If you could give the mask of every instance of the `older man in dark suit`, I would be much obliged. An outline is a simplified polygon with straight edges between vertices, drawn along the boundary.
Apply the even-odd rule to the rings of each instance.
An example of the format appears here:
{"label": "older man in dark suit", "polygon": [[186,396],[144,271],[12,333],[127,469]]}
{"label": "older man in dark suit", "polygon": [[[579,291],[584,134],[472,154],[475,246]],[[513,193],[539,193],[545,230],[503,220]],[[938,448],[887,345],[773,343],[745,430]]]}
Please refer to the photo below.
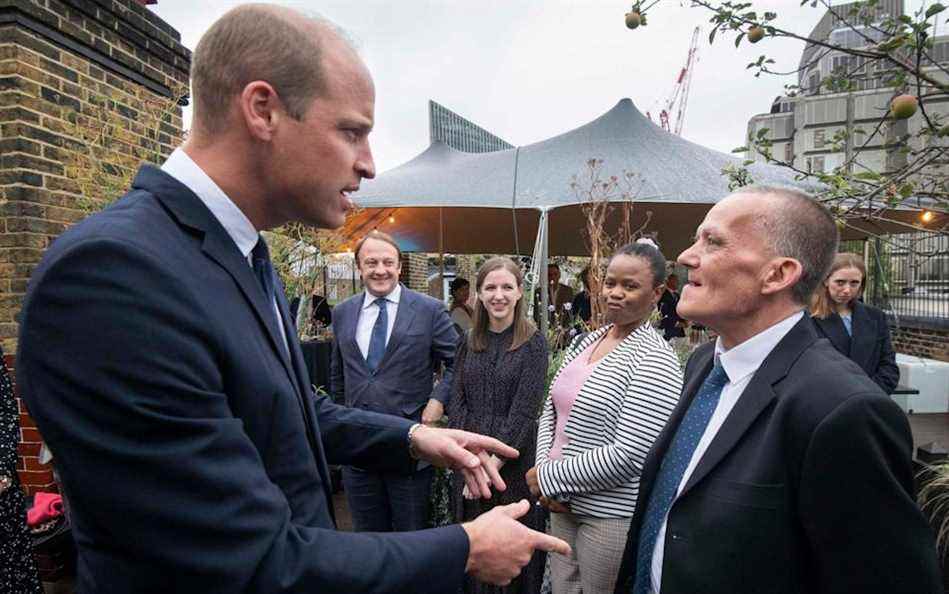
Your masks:
{"label": "older man in dark suit", "polygon": [[677,259],[690,272],[677,309],[683,317],[705,324],[719,334],[717,341],[699,348],[688,361],[683,398],[645,461],[639,497],[616,590],[617,594],[879,593],[934,594],[941,591],[933,536],[914,500],[910,426],[899,408],[855,365],[817,335],[803,308],[828,269],[837,247],[837,230],[830,215],[808,196],[788,189],[744,188],[713,207],[697,231],[695,243]]}
{"label": "older man in dark suit", "polygon": [[488,494],[481,469],[488,450],[516,454],[498,442],[471,434],[425,427],[404,418],[348,409],[312,393],[285,298],[260,232],[295,220],[315,226],[339,227],[351,205],[346,195],[375,172],[367,137],[373,123],[374,90],[366,67],[330,24],[272,5],[247,5],[230,11],[210,28],[193,52],[194,121],[188,141],[160,169],[143,166],[126,197],[59,236],[34,272],[23,306],[17,370],[21,392],[58,462],[78,550],[76,594],[112,592],[203,594],[208,592],[270,594],[292,592],[353,593],[454,592],[466,571],[496,584],[507,583],[531,557],[534,547],[564,548],[558,540],[528,530],[512,518],[527,510],[527,501],[492,512],[468,524],[406,534],[372,535],[335,532],[327,462],[362,465],[391,470],[410,468],[418,458],[462,468],[480,494]]}
{"label": "older man in dark suit", "polygon": [[[431,425],[442,418],[451,392],[453,361],[459,337],[443,304],[438,300],[411,290],[400,284],[401,252],[395,240],[385,233],[374,231],[358,242],[354,255],[366,290],[336,306],[333,352],[331,360],[330,391],[336,401],[351,407],[390,414]],[[344,467],[343,480],[355,527],[359,531],[379,532],[417,530],[428,525],[433,469],[429,464],[406,472],[376,471],[355,466]],[[433,385],[434,373],[442,365],[445,370],[437,386]]]}

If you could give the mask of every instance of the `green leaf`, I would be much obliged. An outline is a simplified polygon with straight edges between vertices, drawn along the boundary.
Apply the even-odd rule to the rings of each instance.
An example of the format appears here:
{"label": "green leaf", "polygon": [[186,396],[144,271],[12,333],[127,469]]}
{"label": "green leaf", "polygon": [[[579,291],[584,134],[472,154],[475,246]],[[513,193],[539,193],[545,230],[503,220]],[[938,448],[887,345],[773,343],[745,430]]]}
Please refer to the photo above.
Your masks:
{"label": "green leaf", "polygon": [[741,41],[745,35],[745,32],[741,32],[736,38],[734,44],[735,42],[735,47],[738,48],[740,44]]}
{"label": "green leaf", "polygon": [[742,146],[740,147],[736,147],[729,152],[734,153],[741,153],[749,151],[747,146]]}
{"label": "green leaf", "polygon": [[854,175],[855,179],[870,181],[879,181],[882,177],[880,173],[872,171],[863,171]]}
{"label": "green leaf", "polygon": [[713,44],[717,31],[717,28],[713,28],[710,33],[709,38],[709,45]]}
{"label": "green leaf", "polygon": [[946,7],[940,3],[937,2],[929,7],[926,11],[925,18],[928,19],[937,14],[938,14],[946,9]]}

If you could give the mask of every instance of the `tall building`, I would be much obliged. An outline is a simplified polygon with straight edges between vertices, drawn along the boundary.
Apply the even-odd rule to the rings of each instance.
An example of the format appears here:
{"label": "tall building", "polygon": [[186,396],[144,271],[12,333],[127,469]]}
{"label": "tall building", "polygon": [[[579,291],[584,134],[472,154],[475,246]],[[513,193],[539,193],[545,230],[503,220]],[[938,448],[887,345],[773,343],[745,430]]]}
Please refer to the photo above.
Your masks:
{"label": "tall building", "polygon": [[[879,133],[873,134],[897,89],[886,84],[895,75],[891,64],[884,60],[871,61],[810,43],[803,51],[799,65],[798,88],[794,95],[776,97],[768,113],[753,116],[748,125],[748,138],[755,138],[760,130],[767,129],[766,137],[771,140],[773,157],[808,172],[828,172],[847,162],[852,151],[856,154],[852,170],[893,171],[905,164],[906,154],[894,146],[884,147],[907,134],[915,135],[925,123],[920,114],[909,119],[891,122]],[[864,47],[879,41],[882,36],[877,29],[856,24],[862,19],[847,15],[849,25],[839,17],[848,14],[861,3],[847,3],[831,7],[808,37],[848,48]],[[904,14],[904,0],[882,0],[874,9],[860,8],[874,23]],[[930,61],[943,65],[949,63],[949,35],[934,38],[934,46],[929,52]],[[949,104],[945,98],[930,98],[924,103],[928,114],[949,114]],[[933,63],[925,72],[939,80],[949,80],[949,76]],[[764,162],[765,157],[750,149],[748,159]],[[844,141],[848,130],[854,131],[853,143]],[[838,84],[842,80],[849,81],[849,85]]]}
{"label": "tall building", "polygon": [[[921,112],[905,120],[890,120],[877,129],[894,96],[904,92],[916,95],[915,78],[909,78],[906,90],[888,84],[895,73],[887,60],[872,61],[811,43],[803,51],[799,65],[798,86],[795,93],[775,98],[768,113],[753,115],[747,126],[748,138],[756,138],[759,132],[772,142],[772,157],[807,172],[830,172],[852,160],[851,171],[895,172],[908,163],[904,138],[909,134],[912,146],[946,141],[938,138],[916,139],[916,135],[926,124]],[[943,358],[949,357],[949,236],[938,233],[905,233],[887,237],[885,241],[851,242],[841,245],[842,251],[863,251],[870,271],[864,298],[890,314],[894,344],[900,352]],[[873,25],[904,14],[904,0],[882,0],[872,9],[858,3],[832,4],[808,37],[846,48],[867,47],[879,42],[883,35],[874,27],[861,26],[865,14]],[[949,79],[949,36],[937,36],[928,52],[928,65],[924,73],[941,82]],[[949,98],[933,95],[922,100],[928,116],[939,115],[944,123],[949,122]],[[927,165],[927,174],[944,178],[949,173],[945,165]],[[748,158],[757,161],[767,160],[749,145]],[[865,12],[855,18],[849,13],[855,9]]]}
{"label": "tall building", "polygon": [[438,103],[430,100],[429,105],[429,118],[430,138],[431,142],[442,141],[451,147],[461,151],[473,153],[489,152],[513,148],[513,145]]}

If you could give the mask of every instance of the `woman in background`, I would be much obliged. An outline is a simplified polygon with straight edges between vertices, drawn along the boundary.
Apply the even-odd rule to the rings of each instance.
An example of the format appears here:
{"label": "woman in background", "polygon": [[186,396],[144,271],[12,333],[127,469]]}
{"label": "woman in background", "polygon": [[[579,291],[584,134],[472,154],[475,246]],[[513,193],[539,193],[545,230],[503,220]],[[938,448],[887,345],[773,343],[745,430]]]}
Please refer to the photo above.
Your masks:
{"label": "woman in background", "polygon": [[32,544],[26,521],[25,501],[16,470],[18,457],[17,446],[20,436],[18,406],[14,397],[11,380],[3,358],[3,351],[0,347],[0,594],[41,594],[42,590],[32,553]]}
{"label": "woman in background", "polygon": [[576,340],[567,352],[553,382],[540,421],[536,465],[526,476],[530,489],[551,510],[550,533],[568,542],[572,548],[571,556],[552,555],[550,561],[553,594],[613,594],[630,522],[635,509],[640,477],[645,457],[678,401],[683,379],[678,361],[670,346],[648,321],[664,288],[666,269],[664,256],[650,243],[632,243],[622,247],[611,257],[601,291],[608,324]]}
{"label": "woman in background", "polygon": [[472,328],[472,317],[473,313],[472,308],[467,304],[470,296],[470,285],[469,281],[461,277],[456,277],[450,282],[449,287],[451,301],[449,309],[450,318],[455,325],[461,336],[465,334]]}
{"label": "woman in background", "polygon": [[[449,426],[494,437],[520,450],[520,457],[503,463],[493,457],[507,488],[488,499],[471,499],[466,490],[464,481],[458,473],[453,474],[452,503],[456,522],[470,521],[496,506],[517,502],[530,496],[525,479],[525,471],[533,466],[538,414],[543,396],[548,356],[546,341],[524,314],[523,279],[518,265],[508,258],[496,257],[485,262],[478,271],[476,282],[477,299],[471,332],[460,345],[455,361],[454,390],[449,406]],[[536,594],[541,589],[544,567],[544,552],[536,551],[531,561],[511,584],[503,588],[491,587],[467,576],[464,589],[466,593]],[[531,505],[530,511],[519,520],[534,530],[544,531],[543,510]]]}
{"label": "woman in background", "polygon": [[836,349],[859,365],[887,394],[891,394],[898,384],[899,372],[885,314],[881,311],[860,301],[866,278],[866,270],[862,257],[851,253],[839,253],[835,258],[830,271],[822,286],[816,291],[812,303],[811,314],[818,332],[832,343]]}

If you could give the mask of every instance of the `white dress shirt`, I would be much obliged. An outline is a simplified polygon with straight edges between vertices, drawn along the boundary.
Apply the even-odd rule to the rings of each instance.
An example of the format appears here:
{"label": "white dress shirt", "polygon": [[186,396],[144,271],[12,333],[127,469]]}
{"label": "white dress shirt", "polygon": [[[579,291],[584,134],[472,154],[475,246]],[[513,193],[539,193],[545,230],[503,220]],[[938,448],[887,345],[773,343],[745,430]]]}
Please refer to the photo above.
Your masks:
{"label": "white dress shirt", "polygon": [[[378,316],[379,309],[375,304],[376,297],[366,290],[356,329],[356,336],[357,344],[364,358],[368,356],[369,346],[373,327]],[[393,331],[401,293],[401,284],[397,283],[394,289],[386,296],[387,317],[386,346]]]}
{"label": "white dress shirt", "polygon": [[[194,192],[197,196],[224,228],[252,268],[251,253],[260,238],[258,231],[244,214],[213,180],[179,147],[175,149],[162,166],[161,169]],[[283,329],[283,321],[275,299],[272,305],[279,327]],[[289,354],[289,348],[285,332],[280,332],[283,344]]]}
{"label": "white dress shirt", "polygon": [[[720,361],[729,379],[723,388],[718,404],[698,444],[679,484],[676,497],[680,494],[706,451],[762,363],[789,331],[805,314],[801,311],[795,313],[733,348],[726,351],[719,336],[715,346],[715,358]],[[660,528],[653,553],[651,568],[651,584],[653,593],[660,592],[665,536],[667,521],[666,517]]]}

